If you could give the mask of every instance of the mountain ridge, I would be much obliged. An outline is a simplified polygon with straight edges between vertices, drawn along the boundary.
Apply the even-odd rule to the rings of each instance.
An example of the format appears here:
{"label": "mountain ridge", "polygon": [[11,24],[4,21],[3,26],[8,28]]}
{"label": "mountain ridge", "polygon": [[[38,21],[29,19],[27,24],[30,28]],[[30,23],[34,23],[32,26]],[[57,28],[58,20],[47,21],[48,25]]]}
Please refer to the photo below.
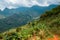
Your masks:
{"label": "mountain ridge", "polygon": [[19,27],[14,29],[8,30],[5,32],[4,32],[0,35],[0,39],[7,40],[55,40],[55,39],[59,40],[60,38],[60,31],[59,33],[60,29],[60,6],[57,7],[52,9],[53,10],[47,11],[46,10],[45,14],[42,14],[39,18],[39,19],[34,20],[30,22],[23,26],[19,26]]}
{"label": "mountain ridge", "polygon": [[[27,7],[20,7],[15,9],[11,9],[5,8],[2,12],[0,9],[0,14],[6,17],[8,17],[16,13],[20,13],[20,12],[24,13],[25,11],[25,13],[29,11],[31,12],[32,11],[30,10],[35,11],[39,13],[42,13],[46,11],[46,10],[50,10],[58,5],[51,5],[47,7],[43,7],[35,5],[36,6],[29,7],[31,8]],[[44,9],[44,10],[43,11],[43,9]]]}
{"label": "mountain ridge", "polygon": [[[39,17],[40,15],[43,14],[44,12],[47,11],[48,9],[51,10],[52,8],[51,9],[49,9],[50,7],[48,8],[46,7],[46,8],[45,7],[44,8],[40,8],[39,6],[37,7],[35,6],[35,8],[33,7],[33,8],[30,8],[25,10],[24,8],[23,9],[24,11],[21,12],[19,8],[18,10],[13,10],[13,12],[11,14],[13,13],[13,15],[8,17],[0,20],[0,29],[1,29],[1,31],[9,30],[8,29],[15,28],[15,27],[18,27],[18,26],[25,25],[27,23],[35,19],[35,18]],[[7,9],[7,10],[5,10],[5,13],[7,13],[5,15],[7,14],[7,15],[10,14],[10,11]],[[52,5],[53,6],[53,9],[56,6]],[[26,11],[26,10],[28,10]],[[45,8],[45,9],[44,9]],[[47,8],[47,9],[46,8]],[[43,10],[42,9],[43,9]],[[8,10],[8,11],[7,10]],[[19,11],[18,10],[19,10]],[[14,13],[13,12],[14,12]],[[3,25],[4,24],[4,25]]]}

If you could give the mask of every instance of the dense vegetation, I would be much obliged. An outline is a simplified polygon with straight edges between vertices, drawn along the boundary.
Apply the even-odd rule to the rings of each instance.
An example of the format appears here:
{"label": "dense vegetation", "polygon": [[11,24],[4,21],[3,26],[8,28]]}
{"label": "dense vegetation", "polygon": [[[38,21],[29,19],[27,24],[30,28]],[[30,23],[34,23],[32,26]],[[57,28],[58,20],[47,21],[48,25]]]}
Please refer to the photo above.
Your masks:
{"label": "dense vegetation", "polygon": [[0,16],[1,14],[0,19],[0,32],[8,30],[12,28],[14,28],[18,27],[22,25],[24,25],[28,22],[33,21],[31,20],[36,19],[36,17],[40,16],[42,14],[47,10],[51,10],[51,9],[56,7],[58,5],[51,5],[47,7],[41,7],[36,5],[29,8],[30,7],[20,7],[15,9],[11,9],[5,8],[2,12],[0,9]]}
{"label": "dense vegetation", "polygon": [[[42,14],[40,18],[31,22],[29,22],[29,23],[25,25],[20,27],[21,28],[12,29],[3,33],[0,34],[0,39],[3,40],[53,40],[53,39],[54,38],[56,34],[59,38],[60,36],[59,37],[60,33],[60,6],[59,6],[55,8],[54,8],[50,11],[45,12],[45,14]],[[58,40],[58,38],[55,38],[54,40]],[[51,39],[49,38],[53,38]]]}

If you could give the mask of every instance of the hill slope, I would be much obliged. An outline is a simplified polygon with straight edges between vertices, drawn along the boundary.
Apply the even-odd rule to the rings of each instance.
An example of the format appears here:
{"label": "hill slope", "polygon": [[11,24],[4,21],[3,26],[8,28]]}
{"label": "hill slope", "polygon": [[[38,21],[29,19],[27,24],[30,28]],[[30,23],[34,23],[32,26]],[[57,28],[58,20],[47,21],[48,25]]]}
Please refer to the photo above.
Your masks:
{"label": "hill slope", "polygon": [[[4,19],[0,19],[0,32],[5,31],[12,28],[15,28],[22,25],[26,24],[26,23],[31,21],[32,20],[37,18],[35,17],[37,17],[44,13],[45,11],[50,10],[58,5],[51,5],[47,7],[34,6],[30,8],[25,7],[21,7],[14,9],[10,9],[6,8],[5,10],[1,11],[0,10],[0,14],[5,16],[5,18]],[[7,16],[8,16],[8,17],[7,18]],[[4,24],[4,25],[3,26],[3,24]]]}
{"label": "hill slope", "polygon": [[[3,39],[3,40],[55,40],[55,39],[58,40],[58,37],[60,37],[59,35],[60,35],[60,32],[59,31],[60,31],[60,6],[57,7],[53,9],[50,11],[45,12],[45,14],[41,15],[41,17],[38,19],[29,23],[25,25],[20,27],[21,28],[12,29],[3,33],[3,34],[0,35],[0,39]],[[58,35],[56,36],[56,35]],[[57,37],[58,36],[58,37]]]}

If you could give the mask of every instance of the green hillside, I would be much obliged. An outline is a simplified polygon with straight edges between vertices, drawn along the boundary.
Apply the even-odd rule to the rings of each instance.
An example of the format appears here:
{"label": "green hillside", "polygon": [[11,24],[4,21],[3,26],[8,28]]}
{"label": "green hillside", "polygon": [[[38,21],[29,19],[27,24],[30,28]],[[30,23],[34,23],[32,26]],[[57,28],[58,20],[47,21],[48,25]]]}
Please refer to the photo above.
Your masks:
{"label": "green hillside", "polygon": [[[0,40],[49,40],[49,38],[52,38],[55,36],[53,35],[58,35],[56,36],[60,37],[59,34],[60,36],[60,6],[59,6],[55,8],[54,8],[50,11],[46,11],[44,15],[43,13],[40,18],[29,23],[25,25],[20,27],[21,28],[12,29],[8,31],[4,32],[0,34]],[[54,39],[51,39],[52,40]]]}

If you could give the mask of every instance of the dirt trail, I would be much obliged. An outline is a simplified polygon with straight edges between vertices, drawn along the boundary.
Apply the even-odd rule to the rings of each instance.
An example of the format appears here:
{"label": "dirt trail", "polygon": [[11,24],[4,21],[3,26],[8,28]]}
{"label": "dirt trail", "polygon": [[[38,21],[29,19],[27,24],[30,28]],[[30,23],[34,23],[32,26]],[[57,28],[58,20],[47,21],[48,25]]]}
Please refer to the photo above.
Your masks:
{"label": "dirt trail", "polygon": [[56,35],[55,34],[53,38],[48,38],[48,40],[59,40],[59,37]]}

